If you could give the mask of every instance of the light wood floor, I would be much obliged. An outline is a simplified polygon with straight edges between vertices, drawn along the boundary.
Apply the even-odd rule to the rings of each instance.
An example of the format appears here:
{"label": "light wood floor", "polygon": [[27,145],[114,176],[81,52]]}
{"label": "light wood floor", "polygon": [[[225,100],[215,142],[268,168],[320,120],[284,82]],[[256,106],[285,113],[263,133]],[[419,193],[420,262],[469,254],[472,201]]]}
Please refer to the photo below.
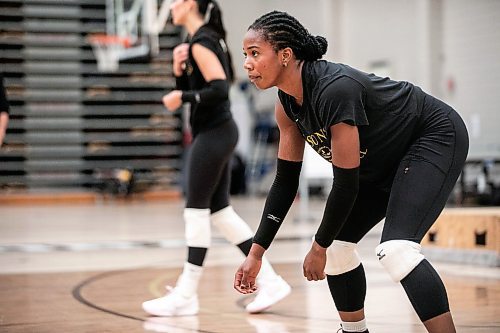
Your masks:
{"label": "light wood floor", "polygon": [[[214,244],[209,253],[199,293],[201,308],[199,316],[172,318],[149,318],[141,309],[140,302],[163,294],[165,285],[175,283],[184,259],[182,212],[183,202],[179,201],[151,202],[30,206],[0,206],[0,332],[158,332],[181,333],[194,332],[217,333],[248,333],[337,332],[339,321],[325,282],[307,282],[301,275],[301,263],[318,223],[296,219],[304,214],[294,207],[268,254],[275,268],[294,288],[291,295],[264,314],[249,315],[244,312],[244,305],[251,300],[251,296],[241,296],[232,289],[232,277],[243,256],[214,232]],[[445,282],[458,332],[500,332],[500,277],[498,268],[490,268],[433,262]],[[368,290],[366,305],[367,319],[371,333],[399,332],[416,333],[425,331],[411,307],[401,286],[393,283],[376,261],[373,248],[378,244],[381,229],[378,225],[359,245],[367,276]],[[247,198],[235,198],[233,203],[237,211],[255,228],[263,205],[263,199]],[[307,215],[314,221],[319,221],[324,203],[312,200]]]}

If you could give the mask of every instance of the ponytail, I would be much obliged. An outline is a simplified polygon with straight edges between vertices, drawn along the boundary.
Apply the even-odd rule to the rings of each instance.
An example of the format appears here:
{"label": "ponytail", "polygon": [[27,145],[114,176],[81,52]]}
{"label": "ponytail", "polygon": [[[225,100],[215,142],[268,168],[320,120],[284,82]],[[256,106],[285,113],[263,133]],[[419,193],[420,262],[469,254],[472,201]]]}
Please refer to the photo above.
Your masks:
{"label": "ponytail", "polygon": [[[205,20],[205,26],[217,33],[224,42],[224,45],[226,45],[226,31],[223,25],[222,17],[222,13],[220,8],[218,4],[215,0],[196,0],[198,4],[199,11]],[[234,69],[231,55],[227,46],[224,51],[226,52],[228,58],[229,72],[229,80],[233,82],[234,76]]]}

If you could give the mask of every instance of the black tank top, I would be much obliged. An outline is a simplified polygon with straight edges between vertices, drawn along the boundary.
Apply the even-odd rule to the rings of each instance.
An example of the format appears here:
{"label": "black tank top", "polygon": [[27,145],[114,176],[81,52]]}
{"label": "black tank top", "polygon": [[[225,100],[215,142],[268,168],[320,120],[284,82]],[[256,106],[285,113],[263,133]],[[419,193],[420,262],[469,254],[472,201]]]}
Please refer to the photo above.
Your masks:
{"label": "black tank top", "polygon": [[[186,65],[186,73],[188,76],[190,90],[199,90],[206,87],[207,83],[194,59],[192,52],[192,44],[199,44],[211,50],[216,55],[223,67],[229,81],[230,76],[230,67],[227,48],[223,38],[214,31],[206,26],[202,26],[193,36],[190,42],[189,53],[189,59]],[[191,104],[190,115],[190,123],[192,130],[193,136],[200,132],[214,127],[232,118],[230,110],[230,101],[227,100],[217,105],[206,106],[195,104]]]}

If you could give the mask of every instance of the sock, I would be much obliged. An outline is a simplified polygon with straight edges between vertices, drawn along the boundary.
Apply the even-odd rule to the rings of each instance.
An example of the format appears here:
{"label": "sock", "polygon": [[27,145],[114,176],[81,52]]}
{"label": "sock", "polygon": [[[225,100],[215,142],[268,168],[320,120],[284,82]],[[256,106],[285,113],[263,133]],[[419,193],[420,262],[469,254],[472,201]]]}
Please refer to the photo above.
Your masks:
{"label": "sock", "polygon": [[176,287],[184,297],[189,298],[193,296],[197,293],[198,285],[203,271],[203,267],[191,264],[186,262],[182,273],[177,282]]}
{"label": "sock", "polygon": [[342,321],[342,330],[345,332],[367,332],[366,321],[365,319],[360,320],[362,321],[354,322],[346,322]]}
{"label": "sock", "polygon": [[274,270],[269,262],[266,257],[262,257],[262,263],[260,271],[258,275],[257,281],[270,281],[275,280],[278,276],[278,275]]}

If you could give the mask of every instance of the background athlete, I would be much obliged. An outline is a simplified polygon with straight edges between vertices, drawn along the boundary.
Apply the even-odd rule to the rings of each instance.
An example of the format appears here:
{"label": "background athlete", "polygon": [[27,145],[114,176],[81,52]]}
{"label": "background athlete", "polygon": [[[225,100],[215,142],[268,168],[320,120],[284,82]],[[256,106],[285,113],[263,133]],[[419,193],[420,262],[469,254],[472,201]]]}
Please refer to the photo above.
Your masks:
{"label": "background athlete", "polygon": [[[177,89],[164,96],[163,102],[167,109],[175,111],[184,103],[191,103],[190,122],[193,138],[187,165],[186,205],[184,210],[185,232],[188,249],[188,256],[182,273],[175,287],[163,297],[144,302],[143,309],[152,315],[165,316],[193,315],[198,313],[199,307],[197,292],[205,257],[211,242],[211,224],[215,225],[226,239],[238,246],[244,254],[248,254],[251,246],[253,233],[249,227],[235,212],[229,203],[230,177],[229,161],[238,141],[238,131],[231,114],[228,93],[233,74],[231,60],[225,42],[225,32],[222,22],[221,12],[217,3],[209,0],[176,0],[171,5],[171,12],[174,24],[184,26],[190,37],[190,43],[180,45],[173,50],[173,64],[174,74],[177,78]],[[262,311],[287,296],[292,288],[276,273],[264,258],[262,274],[258,282],[260,290],[255,299],[245,307],[247,311],[253,313]]]}
{"label": "background athlete", "polygon": [[3,76],[1,72],[0,74],[0,147],[2,146],[6,133],[7,127],[9,120],[9,104],[6,95],[6,93],[3,81]]}

